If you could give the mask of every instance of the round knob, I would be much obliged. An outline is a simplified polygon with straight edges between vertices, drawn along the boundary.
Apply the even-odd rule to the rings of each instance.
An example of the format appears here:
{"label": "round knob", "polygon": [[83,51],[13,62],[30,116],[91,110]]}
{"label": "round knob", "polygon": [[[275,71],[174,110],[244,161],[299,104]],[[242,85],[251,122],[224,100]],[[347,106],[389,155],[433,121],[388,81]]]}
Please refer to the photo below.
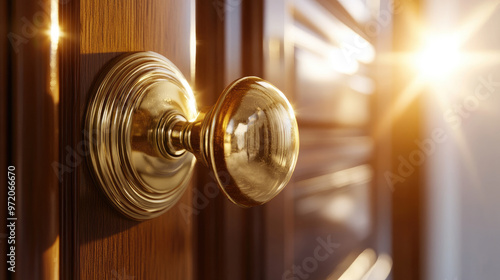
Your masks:
{"label": "round knob", "polygon": [[298,130],[293,109],[281,91],[268,82],[256,77],[248,77],[237,80],[226,88],[212,109],[200,115],[196,110],[196,103],[190,87],[178,69],[167,59],[153,52],[142,52],[125,56],[112,66],[99,84],[88,109],[86,126],[93,137],[89,137],[90,147],[90,166],[98,183],[115,207],[130,218],[141,220],[159,215],[175,204],[184,191],[193,169],[194,156],[210,169],[223,193],[234,203],[244,208],[266,203],[274,197],[286,186],[296,165],[299,143]]}
{"label": "round knob", "polygon": [[247,207],[258,205],[268,202],[280,192],[289,181],[296,164],[298,153],[298,129],[293,110],[286,98],[279,90],[268,82],[256,77],[246,77],[234,82],[225,89],[215,105],[203,119],[190,123],[174,117],[176,113],[166,112],[166,118],[173,121],[165,123],[164,129],[169,130],[171,137],[164,139],[165,149],[172,155],[187,150],[193,153],[206,165],[211,168],[219,185],[229,199],[240,206]]}

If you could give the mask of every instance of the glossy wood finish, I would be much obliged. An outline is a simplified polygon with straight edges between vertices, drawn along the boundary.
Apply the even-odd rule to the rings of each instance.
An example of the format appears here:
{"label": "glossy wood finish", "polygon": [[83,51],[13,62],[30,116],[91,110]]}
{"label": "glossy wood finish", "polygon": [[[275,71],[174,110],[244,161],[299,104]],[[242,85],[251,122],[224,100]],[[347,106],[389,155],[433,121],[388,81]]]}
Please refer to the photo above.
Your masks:
{"label": "glossy wood finish", "polygon": [[[9,91],[9,76],[10,62],[8,52],[8,43],[4,42],[3,44],[0,44],[0,108],[0,154],[4,155],[0,159],[0,170],[7,170],[7,165],[11,160],[11,158],[8,147],[10,146],[10,131],[9,126],[10,120],[7,118],[10,116],[9,101],[10,92]],[[2,254],[0,257],[0,278],[7,279],[8,272],[7,270],[6,255],[2,252],[7,252],[7,235],[6,230],[0,230],[0,250]],[[0,5],[0,36],[3,38],[7,38],[9,23],[8,13],[10,10],[7,5],[7,1],[3,1]],[[0,186],[4,191],[6,189],[7,179],[5,172],[1,177]],[[7,208],[3,206],[0,210],[0,220],[5,221],[7,213]],[[2,200],[4,200],[4,194],[2,194]]]}
{"label": "glossy wood finish", "polygon": [[[289,13],[289,0],[265,0],[262,6],[262,43],[262,67],[263,77],[273,83],[283,91],[295,109],[296,99],[293,83],[293,47],[290,41],[290,31],[291,17]],[[293,265],[293,243],[294,233],[293,229],[294,203],[293,194],[296,187],[295,180],[294,176],[280,196],[263,206],[262,237],[263,248],[262,255],[264,261],[262,279],[282,279],[284,272]]]}
{"label": "glossy wood finish", "polygon": [[[65,279],[126,279],[131,276],[137,279],[281,279],[284,272],[311,254],[308,250],[300,251],[301,247],[314,249],[315,244],[300,243],[303,232],[293,230],[319,226],[323,223],[318,214],[298,220],[295,210],[300,184],[295,189],[293,183],[269,204],[250,209],[241,209],[226,200],[221,194],[209,198],[207,189],[214,183],[209,171],[199,165],[193,191],[188,190],[178,205],[159,218],[141,223],[126,220],[112,208],[90,179],[86,166],[82,165],[74,172],[66,175],[62,192],[67,200],[63,201],[63,260],[67,265],[62,270]],[[91,87],[100,69],[116,56],[127,51],[151,50],[161,53],[173,61],[188,78],[191,73],[189,51],[189,6],[187,1],[115,1],[100,3],[96,0],[72,1],[62,8],[62,18],[69,31],[62,50],[62,95],[63,143],[75,149],[83,137],[82,122]],[[211,1],[197,0],[196,5],[196,70],[192,84],[201,109],[213,105],[218,95],[228,83],[244,75],[260,75],[283,89],[294,102],[302,102],[297,99],[293,45],[287,41],[286,30],[290,26],[287,1],[264,0],[254,1]],[[302,181],[363,164],[369,164],[373,147],[364,123],[352,129],[343,130],[333,125],[302,122],[301,134],[310,138],[304,142],[301,160],[295,179]],[[336,239],[342,247],[315,276],[328,274],[347,255],[374,246],[375,226],[369,227],[370,235],[362,240],[354,240],[351,233],[340,226],[336,228],[343,233]],[[355,197],[361,197],[359,203],[368,202],[365,210],[375,211],[375,195],[366,197],[372,186],[363,181],[363,186],[350,186],[348,191]],[[357,26],[337,4],[329,12],[343,18],[344,22],[353,28]],[[375,219],[377,212],[365,213],[364,218]],[[314,238],[326,232],[312,232]],[[337,1],[317,1],[323,5]],[[323,191],[307,195],[322,196]],[[328,88],[330,84],[325,82],[319,87]],[[340,273],[347,268],[339,265]],[[188,213],[188,224],[183,218]]]}
{"label": "glossy wood finish", "polygon": [[[196,0],[196,36],[197,40],[196,61],[196,70],[194,90],[199,108],[208,108],[215,103],[217,96],[224,88],[224,70],[223,66],[225,49],[224,42],[224,22],[219,16],[218,12],[210,1]],[[225,253],[223,246],[224,242],[228,240],[220,231],[223,225],[223,207],[225,198],[220,193],[205,203],[197,203],[195,199],[189,206],[193,206],[192,221],[196,229],[196,244],[195,279],[224,279],[223,260]],[[197,178],[196,190],[203,195],[206,186],[214,183],[208,169],[198,164],[195,174]]]}
{"label": "glossy wood finish", "polygon": [[[14,152],[6,158],[19,165],[22,188],[19,198],[23,200],[21,236],[24,243],[20,248],[20,264],[32,267],[17,275],[22,279],[55,279],[60,265],[60,279],[281,279],[284,272],[310,255],[310,251],[299,252],[301,236],[294,229],[321,225],[317,215],[310,219],[294,220],[297,197],[303,189],[312,190],[309,185],[291,184],[269,204],[251,209],[237,208],[220,194],[204,203],[198,199],[214,181],[209,171],[199,166],[193,185],[176,206],[159,218],[140,223],[128,220],[113,209],[91,179],[86,163],[85,138],[88,134],[82,130],[86,105],[99,72],[115,58],[124,52],[150,50],[164,55],[177,65],[194,86],[198,104],[203,108],[213,105],[218,95],[229,82],[244,75],[257,75],[269,80],[283,90],[292,101],[299,102],[294,93],[297,80],[293,79],[295,68],[293,46],[287,41],[288,5],[286,0],[196,1],[196,69],[191,68],[194,59],[190,53],[192,31],[193,1],[167,0],[126,1],[62,0],[59,4],[59,19],[63,34],[60,44],[60,97],[46,92],[46,42],[31,38],[22,55],[10,54],[13,60],[7,65],[13,76],[11,84],[5,84],[12,92],[11,97],[1,97],[1,110],[12,105],[13,129],[0,122],[1,132],[12,133],[12,137],[0,143],[2,151],[11,144]],[[295,180],[302,181],[368,162],[372,147],[366,131],[358,128],[337,134],[336,126],[302,122],[301,134],[310,137],[303,144],[302,156]],[[349,234],[337,238],[343,248],[327,263],[332,265],[320,272],[327,275],[343,256],[373,245],[374,235],[354,244]],[[360,28],[336,1],[318,0],[331,13],[353,29]],[[17,20],[25,16],[19,11],[27,12],[28,19],[39,8],[21,0],[8,9]],[[58,182],[51,165],[54,161],[69,166]],[[366,194],[366,184],[361,191],[352,190],[353,194]],[[61,259],[58,258],[58,235],[61,242]],[[10,53],[0,47],[1,59]],[[323,192],[318,191],[310,195],[322,196]],[[19,33],[22,26],[15,26]]]}
{"label": "glossy wood finish", "polygon": [[[346,60],[346,53],[342,56],[332,57],[329,52],[337,49],[345,52],[345,47],[356,34],[372,44],[374,51],[379,51],[374,43],[379,37],[364,34],[366,22],[357,22],[338,0],[300,0],[291,2],[292,29],[296,32],[293,38],[294,54],[294,78],[292,82],[301,139],[299,159],[295,174],[296,183],[292,198],[294,202],[293,241],[293,264],[302,267],[320,240],[330,239],[339,246],[314,269],[302,276],[312,279],[337,279],[351,266],[356,266],[355,259],[366,250],[375,256],[366,266],[375,266],[375,259],[390,253],[390,239],[388,235],[379,237],[390,220],[387,186],[380,184],[379,176],[387,170],[387,162],[376,161],[375,156],[387,156],[387,149],[383,150],[372,134],[381,108],[372,104],[388,94],[375,86],[376,73],[373,62],[359,60],[355,68],[335,66],[356,59]],[[352,86],[355,79],[360,77],[374,86],[363,90]],[[372,11],[364,7],[371,20],[375,20]],[[328,27],[337,27],[340,32],[332,32]],[[358,46],[357,51],[369,50]],[[289,273],[287,279],[292,279],[294,275]]]}
{"label": "glossy wood finish", "polygon": [[[278,43],[283,49],[285,1],[201,1],[197,2],[197,69],[195,92],[198,92],[205,106],[212,105],[220,91],[232,81],[246,75],[257,75],[269,80],[285,92],[287,99],[291,96],[285,80],[284,58],[281,53],[269,53],[269,45]],[[291,234],[290,217],[292,210],[289,206],[291,200],[287,198],[291,191],[290,183],[282,193],[265,205],[249,209],[242,209],[225,200],[219,195],[209,201],[195,217],[198,230],[197,263],[197,279],[280,279],[285,267],[291,266]],[[202,194],[206,194],[206,189],[213,181],[207,170],[200,167],[198,177],[198,191]]]}
{"label": "glossy wood finish", "polygon": [[[1,166],[3,174],[5,171],[5,164],[15,166],[16,180],[16,273],[9,275],[14,279],[59,279],[59,211],[58,202],[59,180],[51,165],[59,160],[58,125],[59,127],[57,80],[51,80],[51,41],[46,31],[50,29],[50,1],[39,1],[36,5],[31,1],[15,1],[0,7],[5,14],[1,17],[9,21],[7,25],[10,37],[4,37],[6,45],[1,48],[2,66],[7,72],[1,85],[6,87],[7,94],[2,94],[2,112],[7,115],[8,125],[6,129],[2,124],[2,135],[6,141],[3,145],[8,145]],[[2,175],[2,191],[6,181]],[[11,42],[8,38],[15,38]]]}
{"label": "glossy wood finish", "polygon": [[[399,182],[395,185],[392,200],[392,219],[393,255],[394,263],[393,276],[395,280],[403,279],[413,280],[422,279],[423,266],[422,262],[423,234],[425,230],[423,226],[423,212],[426,184],[425,175],[425,167],[416,164],[411,175],[405,178],[404,182]],[[415,139],[423,139],[424,121],[424,113],[423,95],[417,95],[407,106],[398,117],[393,119],[391,130],[392,153],[391,157],[393,174],[401,174],[401,157],[407,159],[412,152],[419,150]],[[404,11],[394,16],[394,31],[393,52],[414,52],[416,47],[413,40],[404,35],[413,31],[414,20],[420,17],[422,3],[418,0],[406,2]],[[415,77],[403,65],[399,64],[394,66],[393,73],[398,73],[393,76],[393,100],[398,100]]]}
{"label": "glossy wood finish", "polygon": [[[255,244],[249,241],[249,236],[253,227],[249,222],[249,213],[254,209],[241,209],[225,199],[221,192],[204,204],[196,204],[194,218],[197,228],[197,274],[196,279],[208,279],[212,280],[227,279],[253,279],[251,274],[258,274],[259,270],[249,261]],[[199,95],[202,106],[210,106],[214,104],[218,95],[228,83],[237,78],[241,77],[241,31],[241,15],[242,6],[240,1],[215,1],[198,0],[196,4],[197,16],[197,44],[196,77],[195,90]],[[199,165],[197,190],[207,198],[207,188],[214,182],[209,170]]]}
{"label": "glossy wood finish", "polygon": [[[79,130],[82,124],[80,117],[83,113],[81,112],[83,105],[81,94],[75,94],[79,92],[80,70],[80,38],[79,34],[80,30],[80,0],[72,1],[61,1],[59,8],[59,24],[64,35],[60,38],[59,45],[59,67],[60,89],[60,146],[74,148],[82,141],[82,132]],[[60,263],[60,279],[79,279],[79,245],[78,222],[77,218],[79,202],[78,197],[78,188],[81,172],[77,172],[73,169],[72,172],[65,172],[61,174],[60,193],[60,239],[61,243],[60,250],[61,254]],[[65,162],[65,153],[61,153],[61,162]]]}
{"label": "glossy wood finish", "polygon": [[[126,219],[113,209],[92,180],[88,171],[85,155],[81,164],[67,174],[64,195],[71,202],[63,204],[63,208],[70,212],[63,216],[63,254],[67,260],[61,272],[70,279],[193,279],[193,232],[192,223],[188,223],[180,208],[175,207],[159,218],[143,222],[137,222]],[[63,101],[62,113],[66,118],[62,127],[62,141],[74,150],[83,145],[87,134],[82,129],[85,109],[95,81],[102,69],[116,57],[125,52],[149,50],[157,52],[167,57],[189,78],[191,62],[190,51],[192,6],[190,1],[103,1],[82,0],[76,4],[72,1],[62,8],[60,16],[66,38],[61,45],[61,77],[68,78],[68,82],[64,81],[61,90]],[[189,188],[179,203],[190,205],[192,193]]]}
{"label": "glossy wood finish", "polygon": [[[362,211],[362,218],[370,221],[363,231],[368,234],[358,240],[345,224],[337,224],[327,229],[324,225],[330,222],[321,218],[320,212],[298,218],[295,204],[302,201],[296,198],[301,191],[309,192],[306,196],[324,196],[325,192],[315,191],[316,185],[300,184],[295,188],[292,182],[284,192],[269,203],[261,207],[243,210],[216,198],[210,201],[197,217],[198,223],[198,279],[280,279],[294,264],[298,265],[312,253],[307,250],[317,245],[307,242],[307,238],[314,240],[321,235],[331,232],[342,247],[313,275],[313,279],[324,279],[338,265],[337,273],[342,273],[350,263],[339,265],[343,260],[356,254],[367,248],[375,248],[379,214],[377,206],[378,194],[371,182],[372,169],[368,169],[374,150],[373,142],[369,134],[370,99],[353,91],[345,91],[345,96],[360,96],[364,98],[355,100],[357,107],[353,111],[367,116],[356,124],[344,123],[302,121],[300,131],[302,138],[299,164],[294,177],[302,182],[308,179],[354,167],[362,167],[371,176],[366,179],[366,172],[361,179],[338,191],[327,189],[329,197],[334,198],[348,192]],[[296,107],[300,121],[302,111],[310,102],[311,95],[316,94],[306,87],[297,87],[298,80],[303,81],[308,77],[295,77],[298,66],[294,60],[294,46],[287,39],[287,32],[292,24],[288,13],[290,1],[268,1],[220,1],[222,12],[218,13],[205,1],[198,1],[198,39],[197,72],[202,66],[209,70],[197,82],[197,88],[216,88],[244,75],[261,75],[283,89]],[[330,79],[319,81],[315,78],[306,85],[314,85],[329,96],[338,96],[338,92],[332,90]],[[329,11],[333,16],[342,17],[341,21],[355,29],[353,18],[340,15],[346,10],[339,11],[339,3]],[[199,192],[204,193],[203,184],[209,184],[211,180],[204,170],[205,175],[200,176]],[[346,76],[337,82],[346,89]],[[324,103],[330,112],[335,100]],[[381,252],[388,252],[387,243],[379,247]],[[310,113],[318,109],[317,105],[306,108]],[[323,230],[304,235],[310,228]],[[362,73],[369,73],[369,67],[363,66]],[[387,221],[389,217],[384,213],[380,220]],[[325,208],[329,205],[325,202],[316,206]],[[204,98],[213,98],[211,94]],[[387,203],[382,208],[387,209]]]}

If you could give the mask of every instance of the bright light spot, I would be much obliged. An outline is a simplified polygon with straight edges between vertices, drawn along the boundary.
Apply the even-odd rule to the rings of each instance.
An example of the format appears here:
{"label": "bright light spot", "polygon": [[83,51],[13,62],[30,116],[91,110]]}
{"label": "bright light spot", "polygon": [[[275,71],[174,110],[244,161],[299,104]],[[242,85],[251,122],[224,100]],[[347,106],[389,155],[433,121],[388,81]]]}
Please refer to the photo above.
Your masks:
{"label": "bright light spot", "polygon": [[60,29],[59,25],[55,24],[52,24],[51,27],[50,32],[51,42],[56,45],[59,40],[60,34]]}
{"label": "bright light spot", "polygon": [[368,95],[373,93],[375,90],[375,84],[373,80],[372,79],[362,75],[355,75],[351,76],[348,82],[350,88],[360,93]]}
{"label": "bright light spot", "polygon": [[389,255],[383,254],[381,254],[377,259],[377,260],[368,273],[364,275],[363,280],[367,279],[374,280],[383,280],[387,279],[391,271],[393,262],[392,263],[392,259]]}
{"label": "bright light spot", "polygon": [[328,59],[330,62],[331,66],[335,71],[346,74],[353,74],[357,72],[359,68],[359,64],[357,60],[349,55],[345,55],[341,50],[336,48],[332,48],[329,52],[328,55]]}
{"label": "bright light spot", "polygon": [[343,280],[362,279],[363,277],[370,269],[374,264],[376,260],[376,252],[372,249],[367,249],[363,251],[349,267],[337,280]]}
{"label": "bright light spot", "polygon": [[353,213],[355,209],[355,204],[352,197],[346,195],[343,195],[333,198],[330,203],[328,203],[326,207],[323,211],[323,214],[328,218],[336,222],[345,222]]}
{"label": "bright light spot", "polygon": [[429,39],[420,53],[415,58],[416,65],[422,76],[432,79],[440,79],[445,78],[455,71],[460,65],[461,60],[460,47],[460,41],[454,36],[440,35],[442,36],[435,36]]}

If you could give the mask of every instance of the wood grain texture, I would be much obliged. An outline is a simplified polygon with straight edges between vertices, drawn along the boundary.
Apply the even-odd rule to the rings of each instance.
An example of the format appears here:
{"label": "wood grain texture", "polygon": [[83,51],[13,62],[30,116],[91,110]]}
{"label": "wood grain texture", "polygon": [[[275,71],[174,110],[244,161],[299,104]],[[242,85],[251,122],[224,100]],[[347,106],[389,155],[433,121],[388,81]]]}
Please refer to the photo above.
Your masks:
{"label": "wood grain texture", "polygon": [[8,92],[10,123],[8,138],[8,165],[15,165],[16,189],[16,272],[10,275],[13,279],[59,279],[59,192],[59,183],[57,175],[51,165],[59,160],[58,124],[58,92],[51,89],[50,51],[51,43],[50,38],[45,31],[50,29],[50,20],[49,16],[51,9],[50,1],[43,0],[34,5],[31,0],[11,2],[7,10],[10,17],[9,33],[18,40],[7,41],[9,61]]}
{"label": "wood grain texture", "polygon": [[[414,165],[414,170],[411,175],[405,178],[404,182],[398,182],[392,195],[392,228],[393,280],[406,279],[411,280],[422,279],[424,270],[422,252],[423,248],[425,231],[423,217],[426,193],[426,168],[421,165]],[[393,119],[391,124],[390,139],[392,153],[390,157],[392,174],[401,174],[401,157],[407,158],[412,152],[420,150],[414,139],[425,139],[423,132],[425,127],[424,114],[426,110],[423,95],[417,95],[405,108],[404,112]],[[416,0],[406,2],[403,12],[395,14],[393,20],[393,41],[392,47],[394,52],[414,52],[416,47],[413,41],[405,35],[412,31],[411,19],[423,17],[424,11],[423,2]],[[403,91],[412,80],[414,76],[402,65],[396,65],[391,68],[393,74],[392,95],[392,100],[397,100],[401,98]]]}
{"label": "wood grain texture", "polygon": [[[295,99],[292,82],[293,72],[293,47],[287,39],[289,27],[292,22],[288,1],[284,0],[263,1],[262,26],[262,61],[263,78],[280,88],[293,105]],[[263,266],[262,279],[282,279],[284,272],[293,266],[294,212],[294,179],[293,177],[284,190],[276,197],[263,207],[263,228],[262,233],[263,253]]]}
{"label": "wood grain texture", "polygon": [[[9,97],[9,86],[8,79],[10,65],[10,61],[8,58],[8,42],[5,40],[0,46],[0,128],[0,152],[3,156],[0,159],[0,170],[7,170],[7,164],[11,161],[11,156],[8,149],[10,137],[10,122],[9,118],[10,114],[8,95]],[[6,230],[0,230],[0,252],[2,252],[0,258],[0,279],[7,279],[7,273],[8,275],[6,259],[7,245],[7,235]],[[10,11],[8,8],[7,1],[0,2],[0,34],[1,38],[7,38],[9,21],[8,20],[8,12]],[[7,175],[5,171],[0,178],[0,188],[5,191],[7,187]],[[4,203],[1,203],[2,207],[0,209],[0,218],[2,221],[6,221],[7,207],[3,207]],[[1,199],[5,201],[3,193]]]}
{"label": "wood grain texture", "polygon": [[[367,97],[349,88],[348,82],[352,75],[341,75],[335,70],[321,70],[325,76],[317,75],[313,78],[309,73],[316,69],[330,69],[328,59],[315,59],[310,50],[301,46],[300,39],[295,39],[296,47],[294,69],[295,108],[299,119],[300,151],[294,178],[299,180],[294,195],[295,204],[294,235],[294,262],[297,266],[310,256],[312,248],[317,244],[316,238],[331,236],[340,246],[328,259],[321,263],[315,271],[309,274],[311,279],[337,279],[354,260],[351,256],[356,256],[368,248],[374,249],[377,254],[386,253],[390,250],[388,238],[380,237],[381,232],[387,235],[387,231],[381,231],[382,227],[388,230],[390,217],[387,211],[390,195],[386,191],[387,185],[380,185],[380,173],[387,171],[387,164],[378,165],[383,161],[373,159],[375,154],[382,159],[390,157],[387,148],[383,150],[376,145],[371,133],[375,126],[374,118],[376,113],[371,106],[373,100],[379,101],[384,92],[378,92]],[[312,0],[307,2],[322,7],[331,20],[340,22],[370,42],[376,42],[378,38],[365,35],[362,27],[337,0]],[[327,39],[337,35],[322,36],[321,22],[314,18],[316,13],[301,13],[298,5],[293,11],[295,24],[306,26],[312,34],[320,33],[318,37]],[[353,210],[342,219],[331,218],[328,213],[333,213],[331,206],[344,198],[348,198],[353,205]],[[344,187],[340,188],[333,178],[335,174],[349,174],[357,169],[352,177],[362,181],[343,181]],[[355,75],[365,75],[371,79],[375,79],[377,73],[373,71],[373,65],[362,65]],[[367,221],[363,227],[353,227],[352,224],[359,221]],[[324,175],[330,178],[325,182],[320,182]]]}
{"label": "wood grain texture", "polygon": [[[197,41],[196,84],[195,91],[200,94],[199,103],[203,106],[213,105],[217,97],[228,84],[234,80],[246,75],[252,75],[263,76],[263,1],[212,1],[198,0],[197,5]],[[275,255],[276,259],[269,260],[268,264],[264,255],[264,206],[247,209],[243,209],[236,206],[219,193],[215,198],[211,199],[207,205],[203,207],[196,217],[197,223],[197,274],[196,279],[210,280],[255,279],[278,279],[276,278],[265,278],[265,269],[273,267],[282,260],[283,255]],[[206,187],[214,184],[213,177],[207,169],[200,168],[198,174],[198,191],[203,194],[207,194]],[[275,224],[279,227],[280,223]]]}
{"label": "wood grain texture", "polygon": [[[199,108],[207,108],[215,103],[217,96],[224,88],[224,56],[225,52],[224,39],[224,23],[219,16],[211,1],[196,0],[196,33],[197,43],[195,92]],[[225,253],[223,249],[226,239],[220,230],[224,224],[223,205],[225,197],[218,195],[202,207],[198,207],[197,215],[193,216],[197,228],[196,243],[196,272],[195,279],[224,279],[223,260]],[[210,176],[207,168],[201,167],[197,169],[197,190],[204,194],[204,187],[214,183]],[[241,265],[235,265],[237,270]]]}
{"label": "wood grain texture", "polygon": [[[80,118],[81,113],[80,104],[83,103],[80,94],[75,94],[79,92],[80,70],[80,36],[78,35],[80,31],[80,0],[73,0],[71,1],[61,1],[59,7],[59,24],[64,33],[59,42],[59,67],[60,89],[60,147],[68,147],[74,150],[81,141],[81,122]],[[61,247],[60,270],[60,279],[79,279],[79,253],[77,213],[79,203],[77,193],[79,183],[80,173],[77,169],[70,172],[66,172],[61,175],[60,198],[60,219],[61,223],[60,232]],[[61,153],[60,161],[65,162],[65,153]]]}
{"label": "wood grain texture", "polygon": [[[77,227],[79,270],[79,279],[192,279],[193,259],[193,226],[185,219],[178,206],[182,204],[191,205],[190,200],[192,193],[190,186],[179,203],[162,216],[145,222],[136,222],[127,219],[114,210],[91,179],[86,163],[78,167],[77,199]],[[191,1],[160,0],[138,1],[112,1],[80,0],[80,15],[81,30],[79,36],[80,62],[79,101],[77,111],[80,122],[76,130],[82,139],[82,122],[92,86],[101,69],[112,59],[124,52],[137,51],[155,51],[170,59],[184,74],[189,79],[190,67]]]}

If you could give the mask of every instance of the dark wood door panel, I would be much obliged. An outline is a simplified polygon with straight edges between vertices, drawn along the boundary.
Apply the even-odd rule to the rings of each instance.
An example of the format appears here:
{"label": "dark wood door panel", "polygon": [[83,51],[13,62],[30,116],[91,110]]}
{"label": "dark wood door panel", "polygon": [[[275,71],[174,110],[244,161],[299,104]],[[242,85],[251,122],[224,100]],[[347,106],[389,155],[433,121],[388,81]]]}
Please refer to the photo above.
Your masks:
{"label": "dark wood door panel", "polygon": [[[82,279],[193,279],[193,262],[193,227],[176,206],[160,217],[142,222],[131,221],[117,212],[102,194],[90,176],[87,163],[83,162],[74,174],[75,182],[75,216],[76,220],[74,237],[76,241],[74,252],[75,266],[73,275]],[[109,1],[81,0],[79,6],[79,33],[67,35],[79,38],[77,70],[79,78],[74,113],[71,117],[78,118],[73,129],[76,140],[73,145],[85,141],[84,120],[87,103],[100,73],[115,58],[126,52],[143,51],[154,51],[170,59],[184,74],[189,81],[192,60],[190,50],[191,43],[192,1],[157,0],[141,1]],[[179,203],[191,205],[191,185]],[[66,97],[75,93],[62,91]],[[72,63],[63,59],[62,63]]]}
{"label": "dark wood door panel", "polygon": [[[13,134],[0,141],[0,150],[6,150],[14,143],[15,149],[8,154],[8,159],[17,157],[20,164],[20,184],[27,185],[20,194],[25,212],[21,218],[25,231],[37,234],[25,235],[19,253],[25,263],[40,265],[17,275],[41,276],[52,280],[60,271],[60,279],[281,279],[296,265],[302,265],[317,245],[318,238],[331,239],[340,246],[309,279],[319,279],[343,273],[361,252],[377,250],[378,220],[385,220],[387,214],[376,212],[384,206],[377,198],[384,196],[375,184],[381,168],[374,164],[374,154],[385,157],[370,134],[375,113],[370,105],[379,98],[372,76],[371,63],[361,61],[355,73],[336,67],[342,64],[328,57],[331,49],[339,50],[343,34],[358,34],[369,42],[375,42],[361,32],[363,24],[356,23],[339,1],[321,0],[70,0],[40,2],[57,4],[62,35],[59,41],[59,69],[60,91],[51,95],[44,92],[47,70],[37,70],[37,64],[45,67],[50,63],[37,61],[41,56],[34,46],[39,40],[31,40],[26,53],[9,59],[7,70],[12,70],[5,85],[23,93],[0,98],[0,111],[18,102],[17,111],[0,112],[0,118],[23,116],[22,122],[1,119],[0,131]],[[201,208],[196,196],[214,183],[209,170],[197,167],[194,178],[179,203],[158,218],[141,222],[129,220],[114,209],[92,179],[83,147],[89,134],[83,130],[86,108],[100,74],[115,59],[123,54],[138,51],[154,51],[170,59],[181,71],[194,88],[199,108],[211,106],[228,83],[244,75],[262,76],[283,90],[294,106],[300,126],[301,150],[295,174],[289,186],[268,204],[250,209],[237,208],[220,194]],[[7,12],[18,11],[14,18],[22,18],[20,6],[26,6],[27,11],[36,12],[33,1],[23,0],[15,4],[0,4]],[[57,180],[51,165],[56,160],[71,167]],[[351,30],[347,33],[326,31],[332,22]],[[12,51],[0,47],[0,58],[8,57]],[[46,43],[42,46],[44,56],[50,50]],[[5,159],[0,165],[4,169],[9,162]],[[314,36],[299,37],[306,31]],[[363,80],[366,87],[355,87]],[[16,79],[18,71],[23,79]]]}
{"label": "dark wood door panel", "polygon": [[[375,156],[387,156],[387,149],[382,153],[379,143],[372,135],[377,115],[375,104],[384,93],[379,91],[374,70],[375,56],[379,49],[375,36],[366,36],[364,26],[377,18],[377,12],[359,1],[297,0],[291,2],[291,43],[294,50],[293,65],[295,105],[299,125],[301,146],[299,157],[294,175],[295,182],[293,191],[294,207],[293,247],[294,265],[306,266],[312,251],[319,241],[330,239],[339,246],[314,269],[303,275],[289,273],[290,277],[317,279],[337,279],[351,267],[359,266],[358,256],[371,258],[369,266],[375,266],[375,259],[384,258],[389,249],[386,245],[390,237],[381,236],[381,225],[386,226],[389,219],[387,203],[380,203],[387,200],[387,192],[382,191],[376,180],[385,169],[385,159],[374,160]],[[357,15],[364,14],[357,18],[345,4],[352,2],[360,5],[356,7]],[[345,51],[354,46],[356,54]]]}

